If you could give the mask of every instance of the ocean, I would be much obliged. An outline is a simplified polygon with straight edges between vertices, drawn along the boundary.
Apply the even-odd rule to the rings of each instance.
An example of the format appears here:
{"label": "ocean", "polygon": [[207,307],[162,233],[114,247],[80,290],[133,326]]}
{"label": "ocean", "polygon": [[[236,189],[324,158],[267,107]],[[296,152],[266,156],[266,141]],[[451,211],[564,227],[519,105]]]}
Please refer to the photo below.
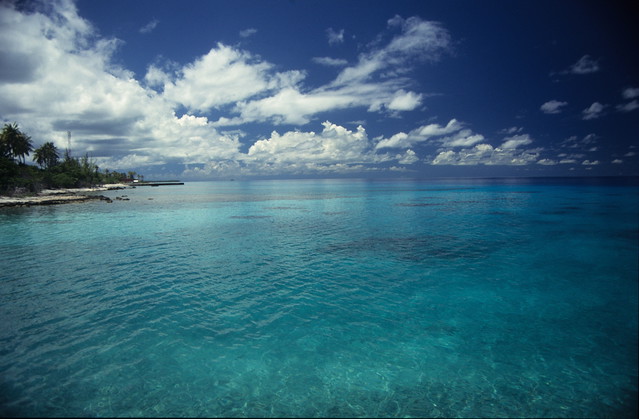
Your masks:
{"label": "ocean", "polygon": [[361,180],[285,180],[188,182],[183,186],[142,187],[105,193],[115,201],[22,208],[0,208],[0,416],[416,417],[637,417],[638,329],[639,186],[636,179],[517,179]]}

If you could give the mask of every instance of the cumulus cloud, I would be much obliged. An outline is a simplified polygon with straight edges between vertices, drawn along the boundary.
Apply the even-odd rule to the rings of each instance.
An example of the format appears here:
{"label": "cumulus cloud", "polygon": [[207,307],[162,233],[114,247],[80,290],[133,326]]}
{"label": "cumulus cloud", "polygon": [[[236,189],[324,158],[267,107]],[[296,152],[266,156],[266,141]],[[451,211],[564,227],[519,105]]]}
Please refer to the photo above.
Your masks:
{"label": "cumulus cloud", "polygon": [[625,112],[630,112],[639,109],[639,101],[636,100],[632,100],[632,101],[616,107],[618,111]]}
{"label": "cumulus cloud", "polygon": [[216,47],[211,49],[207,54],[171,74],[154,65],[149,68],[146,79],[150,81],[162,80],[163,84],[163,96],[176,104],[182,105],[193,111],[207,111],[228,104],[247,99],[261,93],[273,90],[289,84],[296,84],[304,78],[304,73],[297,71],[278,73],[274,72],[272,64],[258,59],[249,53],[218,43]]}
{"label": "cumulus cloud", "polygon": [[348,83],[365,81],[381,71],[392,67],[398,70],[405,71],[408,64],[411,60],[416,59],[435,61],[439,59],[442,54],[450,50],[450,35],[438,22],[425,21],[417,17],[412,17],[405,19],[397,16],[389,21],[389,27],[398,28],[402,31],[397,35],[386,45],[380,48],[375,48],[365,53],[361,54],[356,65],[343,70],[335,80],[334,85],[342,85]]}
{"label": "cumulus cloud", "polygon": [[[307,90],[299,83],[303,77],[286,87],[281,86],[271,94],[260,98],[239,99],[234,109],[239,115],[234,121],[238,123],[256,121],[277,124],[290,124],[301,125],[309,123],[314,115],[324,111],[358,107],[366,107],[369,112],[389,112],[395,115],[399,112],[412,110],[421,105],[424,95],[405,89],[408,84],[407,78],[392,75],[398,73],[405,73],[416,60],[437,60],[441,54],[449,48],[450,38],[446,30],[436,23],[413,17],[405,20],[397,17],[397,23],[400,33],[395,35],[387,44],[375,47],[362,54],[355,65],[344,68],[332,82],[314,89]],[[253,88],[257,90],[260,78],[257,78],[258,83],[252,83]],[[331,62],[324,59],[319,60],[325,64]],[[263,80],[268,73],[265,68]]]}
{"label": "cumulus cloud", "polygon": [[369,162],[374,157],[370,152],[370,146],[366,132],[362,126],[358,126],[355,132],[327,121],[322,124],[324,128],[321,133],[310,132],[290,131],[282,135],[273,130],[270,138],[257,141],[248,149],[248,157],[262,162],[295,163],[305,162],[324,163],[334,163],[339,162],[356,163]]}
{"label": "cumulus cloud", "polygon": [[639,97],[639,88],[629,87],[622,90],[622,95],[623,99],[632,100],[624,104],[617,105],[616,108],[618,111],[625,112],[630,112],[639,109],[639,101],[634,99]]}
{"label": "cumulus cloud", "polygon": [[455,119],[451,119],[446,126],[443,126],[435,123],[422,126],[407,133],[400,132],[387,139],[381,139],[376,146],[377,149],[390,148],[408,148],[416,144],[430,139],[434,137],[439,137],[454,133],[462,129],[462,124]]}
{"label": "cumulus cloud", "polygon": [[600,69],[598,62],[590,57],[589,55],[584,55],[575,63],[569,68],[568,72],[572,74],[582,75],[587,74],[598,72]]}
{"label": "cumulus cloud", "polygon": [[510,137],[504,138],[505,142],[501,145],[501,149],[514,149],[524,145],[528,145],[532,143],[532,140],[528,134],[520,134],[522,135],[517,135]]}
{"label": "cumulus cloud", "polygon": [[479,144],[471,148],[463,149],[458,151],[450,150],[440,152],[432,161],[431,164],[436,165],[524,165],[536,162],[540,156],[538,150],[520,150],[496,148],[488,144]]}
{"label": "cumulus cloud", "polygon": [[74,4],[69,1],[58,1],[46,12],[36,9],[29,13],[23,13],[4,3],[0,7],[0,38],[12,41],[5,43],[3,50],[15,55],[24,49],[40,59],[29,62],[25,73],[29,75],[29,83],[16,83],[5,78],[0,80],[0,95],[4,98],[0,105],[0,114],[10,120],[21,121],[21,127],[33,137],[54,141],[59,148],[66,148],[66,131],[73,131],[72,149],[79,152],[90,152],[93,157],[109,169],[119,164],[158,164],[177,158],[187,162],[222,156],[236,156],[239,146],[238,139],[218,133],[205,118],[190,121],[188,115],[177,117],[170,103],[135,80],[132,73],[113,64],[111,58],[120,44],[119,40],[98,37],[92,26],[78,15]]}
{"label": "cumulus cloud", "polygon": [[410,149],[408,149],[402,156],[401,154],[396,156],[397,161],[401,164],[410,165],[415,163],[420,160],[419,159],[414,151]]}
{"label": "cumulus cloud", "polygon": [[409,134],[402,132],[400,132],[393,135],[387,139],[381,139],[376,146],[377,149],[388,148],[407,148],[412,146],[418,140],[411,138],[409,140]]}
{"label": "cumulus cloud", "polygon": [[248,29],[241,30],[239,33],[240,37],[245,38],[247,38],[251,36],[256,34],[258,31],[257,29],[253,28],[246,28]]}
{"label": "cumulus cloud", "polygon": [[587,108],[582,111],[582,119],[585,120],[597,119],[597,118],[601,117],[606,106],[598,102],[594,102],[591,106]]}
{"label": "cumulus cloud", "polygon": [[327,37],[330,45],[342,43],[344,42],[344,29],[337,31],[332,28],[328,28],[326,31]]}
{"label": "cumulus cloud", "polygon": [[628,100],[632,99],[637,98],[639,97],[639,88],[629,87],[622,91],[622,96],[623,98]]}
{"label": "cumulus cloud", "polygon": [[581,138],[576,136],[572,136],[560,142],[559,145],[561,148],[584,149],[593,147],[596,143],[598,138],[596,134],[591,133]]}
{"label": "cumulus cloud", "polygon": [[448,147],[468,147],[480,142],[484,140],[484,136],[480,134],[475,134],[469,129],[462,129],[453,135],[442,138],[441,142],[443,146]]}
{"label": "cumulus cloud", "polygon": [[310,116],[324,111],[347,108],[351,106],[357,101],[357,97],[331,92],[323,92],[317,91],[307,94],[294,87],[290,87],[281,90],[271,96],[256,100],[238,102],[236,108],[240,113],[242,122],[253,121],[268,121],[274,124],[280,124],[284,123],[298,125],[304,125],[310,122]]}
{"label": "cumulus cloud", "polygon": [[[458,144],[465,147],[458,150],[452,149],[441,149],[436,156],[432,159],[431,164],[436,165],[523,165],[537,162],[539,164],[551,164],[549,159],[545,159],[539,160],[541,148],[527,149],[522,147],[529,145],[534,141],[527,133],[504,138],[502,145],[495,147],[490,144],[484,143],[475,144],[472,148],[473,142],[468,142],[464,144]],[[483,140],[483,136],[481,139],[477,138],[478,142]],[[451,145],[444,141],[444,145]]]}
{"label": "cumulus cloud", "polygon": [[552,165],[556,165],[557,163],[557,161],[550,159],[544,158],[546,159],[539,159],[541,160],[537,161],[537,164],[542,165],[550,166]]}
{"label": "cumulus cloud", "polygon": [[402,89],[400,89],[393,97],[390,102],[387,106],[388,109],[395,111],[407,111],[412,110],[421,105],[423,96],[421,94],[417,94],[413,92],[407,92]]}
{"label": "cumulus cloud", "polygon": [[344,59],[339,59],[328,57],[315,57],[311,60],[318,64],[319,64],[332,67],[342,67],[347,65],[348,61]]}
{"label": "cumulus cloud", "polygon": [[[332,81],[315,88],[305,86],[306,74],[303,70],[285,70],[239,47],[217,43],[206,53],[185,64],[159,60],[149,66],[143,79],[138,80],[132,72],[119,66],[113,58],[123,41],[101,36],[89,22],[79,16],[71,0],[59,0],[50,6],[25,12],[15,9],[11,3],[0,3],[0,98],[0,114],[5,120],[16,121],[33,137],[55,142],[58,147],[66,148],[66,131],[73,132],[73,150],[78,153],[89,152],[101,167],[120,170],[163,164],[188,165],[184,175],[192,178],[225,173],[251,174],[314,173],[379,170],[379,164],[398,170],[421,161],[417,145],[438,147],[433,164],[525,164],[539,161],[538,151],[525,149],[532,141],[525,135],[509,136],[499,148],[484,143],[485,138],[455,119],[443,125],[432,123],[385,138],[370,139],[362,125],[353,130],[326,120],[320,132],[300,129],[303,125],[313,123],[321,112],[359,107],[371,112],[394,116],[422,107],[427,94],[417,91],[407,76],[417,63],[434,62],[450,50],[450,36],[441,24],[412,17],[406,19],[396,16],[376,42],[366,47],[352,65],[339,59],[315,58],[316,63],[336,67],[338,72]],[[256,141],[247,138],[240,128],[225,132],[223,127],[237,128],[252,122],[296,125]],[[240,36],[252,36],[255,29],[241,31]],[[332,31],[335,36],[343,38],[343,31]]]}
{"label": "cumulus cloud", "polygon": [[160,22],[156,19],[154,19],[139,29],[139,32],[143,34],[147,34],[151,32],[157,27]]}
{"label": "cumulus cloud", "polygon": [[[408,133],[400,132],[388,138],[380,138],[375,148],[378,150],[388,148],[402,148],[407,149],[417,144],[426,142],[439,147],[436,156],[427,162],[434,165],[523,165],[533,163],[544,165],[556,164],[554,160],[546,159],[539,160],[540,149],[528,149],[524,147],[533,143],[533,139],[527,134],[519,134],[504,138],[502,144],[497,147],[483,142],[485,139],[483,135],[474,133],[457,120],[452,118],[445,126],[435,123],[422,126]],[[514,133],[522,130],[514,127],[504,131]]]}
{"label": "cumulus cloud", "polygon": [[522,131],[523,129],[522,127],[518,127],[514,126],[512,127],[503,129],[499,131],[499,133],[504,134],[511,135]]}
{"label": "cumulus cloud", "polygon": [[545,113],[548,114],[556,114],[560,113],[562,109],[561,108],[567,105],[567,102],[564,102],[555,100],[551,100],[541,105],[540,110]]}
{"label": "cumulus cloud", "polygon": [[[305,77],[305,72],[293,71],[273,74],[274,66],[251,55],[220,44],[206,56],[178,71],[174,81],[167,73],[153,67],[148,71],[149,79],[164,80],[164,94],[169,98],[193,110],[207,109],[233,102],[232,112],[236,114],[233,118],[223,116],[215,124],[226,125],[259,122],[300,125],[309,124],[315,115],[324,111],[363,107],[370,112],[382,112],[397,116],[399,112],[414,110],[422,104],[425,95],[406,89],[411,82],[404,76],[416,62],[427,60],[435,61],[449,48],[450,38],[447,31],[437,23],[424,21],[416,17],[405,19],[397,17],[391,27],[397,34],[387,43],[377,44],[360,55],[356,64],[344,68],[331,83],[312,89],[307,89],[301,83]],[[315,62],[325,65],[344,66],[346,62],[328,58],[314,58]],[[218,72],[222,73],[219,78],[211,77]]]}

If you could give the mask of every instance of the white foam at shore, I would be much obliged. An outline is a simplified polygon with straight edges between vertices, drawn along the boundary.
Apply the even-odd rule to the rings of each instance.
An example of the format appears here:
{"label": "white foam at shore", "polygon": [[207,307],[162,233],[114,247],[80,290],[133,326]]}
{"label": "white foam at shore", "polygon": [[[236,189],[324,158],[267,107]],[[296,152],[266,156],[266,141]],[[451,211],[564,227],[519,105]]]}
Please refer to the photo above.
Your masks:
{"label": "white foam at shore", "polygon": [[104,191],[118,189],[128,188],[132,185],[119,183],[117,184],[106,184],[89,188],[74,188],[52,189],[44,189],[37,195],[42,196],[56,195],[69,194],[73,194],[89,192]]}

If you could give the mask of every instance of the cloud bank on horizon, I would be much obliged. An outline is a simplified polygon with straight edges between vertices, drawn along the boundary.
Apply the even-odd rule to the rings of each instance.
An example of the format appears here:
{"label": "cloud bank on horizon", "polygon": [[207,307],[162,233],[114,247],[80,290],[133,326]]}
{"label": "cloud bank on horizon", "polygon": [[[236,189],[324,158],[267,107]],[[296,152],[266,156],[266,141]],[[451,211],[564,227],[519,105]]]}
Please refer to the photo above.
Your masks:
{"label": "cloud bank on horizon", "polygon": [[[429,99],[448,94],[437,87],[428,90],[417,77],[461,55],[459,42],[444,23],[417,16],[389,16],[374,38],[359,41],[356,54],[343,54],[344,46],[354,39],[348,28],[327,27],[319,34],[335,56],[308,51],[309,68],[288,68],[250,50],[251,40],[259,37],[262,29],[247,25],[238,30],[236,44],[212,39],[210,49],[186,62],[175,62],[166,54],[147,64],[145,74],[135,74],[117,55],[127,40],[102,35],[93,23],[80,15],[77,4],[70,0],[59,0],[49,3],[0,3],[0,112],[3,122],[17,121],[37,144],[53,140],[60,149],[66,148],[67,130],[73,133],[73,152],[91,155],[102,168],[160,173],[164,170],[189,179],[255,176],[336,175],[371,173],[419,173],[436,166],[503,166],[537,168],[560,166],[574,170],[590,168],[606,162],[618,167],[635,163],[635,138],[605,156],[597,146],[603,137],[593,134],[537,140],[549,134],[541,131],[534,134],[521,127],[504,128],[516,121],[507,121],[499,131],[477,132],[478,122],[432,109]],[[571,123],[582,124],[610,118],[636,118],[638,87],[629,85],[617,90],[618,104],[602,103],[594,99],[585,104],[549,97],[534,110],[545,118],[557,118],[571,113]],[[605,61],[583,54],[558,75],[562,77],[588,77],[605,70]],[[151,37],[163,28],[163,21],[150,14],[137,29],[138,36]],[[319,68],[328,77],[318,84],[309,74]]]}

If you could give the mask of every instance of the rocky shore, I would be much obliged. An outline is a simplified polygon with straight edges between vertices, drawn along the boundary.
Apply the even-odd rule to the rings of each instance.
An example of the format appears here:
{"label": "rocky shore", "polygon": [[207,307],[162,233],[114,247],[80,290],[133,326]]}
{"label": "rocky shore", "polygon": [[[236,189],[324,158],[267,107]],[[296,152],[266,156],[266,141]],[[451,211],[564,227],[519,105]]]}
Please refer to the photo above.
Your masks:
{"label": "rocky shore", "polygon": [[93,192],[112,190],[126,189],[131,187],[125,184],[109,184],[91,188],[64,189],[44,190],[36,195],[30,196],[14,196],[10,197],[0,196],[0,208],[5,207],[17,207],[39,205],[53,205],[82,202],[94,200],[102,200],[106,202],[112,202],[111,198],[97,194],[93,194]]}

